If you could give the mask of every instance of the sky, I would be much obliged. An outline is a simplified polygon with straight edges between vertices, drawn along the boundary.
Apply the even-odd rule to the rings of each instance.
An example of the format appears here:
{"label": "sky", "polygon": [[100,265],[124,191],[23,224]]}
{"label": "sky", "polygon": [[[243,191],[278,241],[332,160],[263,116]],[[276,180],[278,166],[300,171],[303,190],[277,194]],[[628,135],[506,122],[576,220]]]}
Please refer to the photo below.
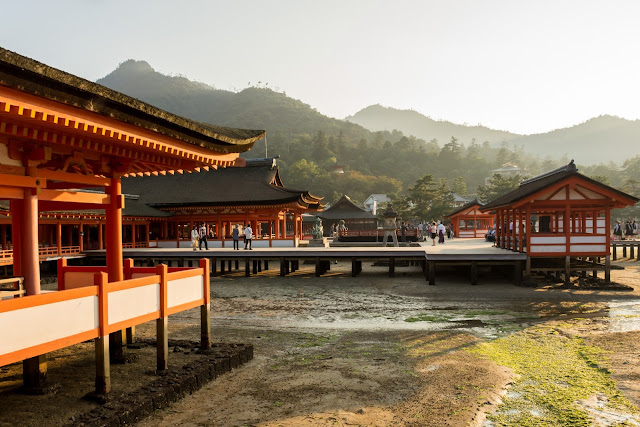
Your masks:
{"label": "sky", "polygon": [[527,134],[571,126],[606,113],[629,119],[640,119],[640,1],[541,0],[531,1],[505,0],[396,0],[392,1],[360,0],[154,1],[141,0],[24,0],[3,2],[0,46],[54,67],[93,81],[107,75],[126,59],[145,60],[157,71],[207,83],[217,88],[236,91],[260,83],[306,103],[326,115],[342,119],[372,104],[417,111],[432,118]]}

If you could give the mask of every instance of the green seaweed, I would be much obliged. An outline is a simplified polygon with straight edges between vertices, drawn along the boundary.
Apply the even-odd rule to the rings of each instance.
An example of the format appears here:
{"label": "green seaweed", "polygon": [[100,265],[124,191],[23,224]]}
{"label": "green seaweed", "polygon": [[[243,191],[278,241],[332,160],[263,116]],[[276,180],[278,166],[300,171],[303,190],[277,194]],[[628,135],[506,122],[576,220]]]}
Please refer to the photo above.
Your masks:
{"label": "green seaweed", "polygon": [[512,369],[518,376],[496,412],[488,415],[488,419],[502,426],[591,426],[594,420],[578,402],[598,394],[606,396],[608,409],[633,416],[640,421],[638,409],[620,393],[610,375],[606,353],[603,349],[586,345],[582,339],[574,337],[567,337],[557,332],[557,325],[553,327],[539,326],[489,342],[482,343],[470,350],[475,353],[489,358],[498,364]]}

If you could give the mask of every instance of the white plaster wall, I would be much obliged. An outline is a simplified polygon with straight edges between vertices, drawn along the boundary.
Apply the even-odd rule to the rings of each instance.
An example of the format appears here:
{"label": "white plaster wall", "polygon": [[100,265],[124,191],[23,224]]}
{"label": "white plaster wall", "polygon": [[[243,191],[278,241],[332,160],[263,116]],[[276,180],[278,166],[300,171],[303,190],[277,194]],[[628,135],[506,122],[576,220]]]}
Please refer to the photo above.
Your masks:
{"label": "white plaster wall", "polygon": [[108,322],[110,325],[160,310],[160,288],[159,284],[154,284],[113,292],[108,292]]}
{"label": "white plaster wall", "polygon": [[194,276],[196,277],[191,277],[168,281],[167,286],[167,307],[173,307],[200,299],[204,298],[203,280],[203,276]]}
{"label": "white plaster wall", "polygon": [[544,253],[565,252],[566,250],[566,246],[564,245],[546,245],[544,246],[531,246],[528,250],[532,253]]}
{"label": "white plaster wall", "polygon": [[566,241],[565,236],[551,236],[549,237],[531,237],[531,244],[562,244],[566,243]]}
{"label": "white plaster wall", "polygon": [[606,243],[607,237],[608,236],[600,235],[594,235],[590,236],[571,236],[570,241],[570,243]]}
{"label": "white plaster wall", "polygon": [[591,252],[596,253],[601,253],[606,252],[606,245],[571,245],[569,250],[573,253],[587,253]]}
{"label": "white plaster wall", "polygon": [[27,308],[8,312],[0,313],[0,354],[13,352],[67,337],[98,328],[98,296],[89,296],[80,298]]}

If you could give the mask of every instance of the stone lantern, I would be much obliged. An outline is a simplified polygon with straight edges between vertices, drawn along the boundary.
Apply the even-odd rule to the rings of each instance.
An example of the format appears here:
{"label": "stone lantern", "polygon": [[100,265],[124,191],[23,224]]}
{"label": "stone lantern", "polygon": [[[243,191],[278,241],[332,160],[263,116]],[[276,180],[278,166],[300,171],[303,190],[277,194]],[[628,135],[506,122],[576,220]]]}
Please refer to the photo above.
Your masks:
{"label": "stone lantern", "polygon": [[386,209],[382,214],[384,220],[383,231],[384,229],[383,247],[387,247],[388,238],[391,237],[395,247],[399,247],[396,231],[397,227],[397,213],[393,209],[391,203],[389,203]]}

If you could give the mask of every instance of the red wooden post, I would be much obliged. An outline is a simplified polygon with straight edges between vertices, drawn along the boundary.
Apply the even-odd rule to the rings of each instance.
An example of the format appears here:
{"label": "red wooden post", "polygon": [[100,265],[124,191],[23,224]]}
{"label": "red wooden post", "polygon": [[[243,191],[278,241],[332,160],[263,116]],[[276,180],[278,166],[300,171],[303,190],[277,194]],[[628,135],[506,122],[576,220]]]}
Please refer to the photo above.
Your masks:
{"label": "red wooden post", "polygon": [[65,286],[64,273],[67,266],[67,259],[65,258],[59,258],[57,261],[57,273],[58,291],[60,291],[65,290]]}
{"label": "red wooden post", "polygon": [[160,317],[156,320],[157,348],[157,371],[166,371],[168,368],[168,326],[167,303],[167,278],[168,268],[166,264],[161,264],[156,267],[156,274],[160,276]]}
{"label": "red wooden post", "polygon": [[98,305],[99,311],[98,315],[99,323],[99,337],[95,339],[96,363],[96,376],[95,385],[97,394],[107,394],[111,391],[110,376],[109,339],[108,336],[108,276],[106,272],[95,273],[94,280],[94,285],[98,286]]}
{"label": "red wooden post", "polygon": [[62,225],[60,221],[56,222],[56,240],[57,252],[58,256],[62,256]]}
{"label": "red wooden post", "polygon": [[209,314],[210,310],[210,268],[209,259],[202,259],[199,261],[199,265],[203,270],[203,285],[204,303],[201,307],[201,337],[200,348],[203,350],[208,350],[211,346],[211,319]]}

